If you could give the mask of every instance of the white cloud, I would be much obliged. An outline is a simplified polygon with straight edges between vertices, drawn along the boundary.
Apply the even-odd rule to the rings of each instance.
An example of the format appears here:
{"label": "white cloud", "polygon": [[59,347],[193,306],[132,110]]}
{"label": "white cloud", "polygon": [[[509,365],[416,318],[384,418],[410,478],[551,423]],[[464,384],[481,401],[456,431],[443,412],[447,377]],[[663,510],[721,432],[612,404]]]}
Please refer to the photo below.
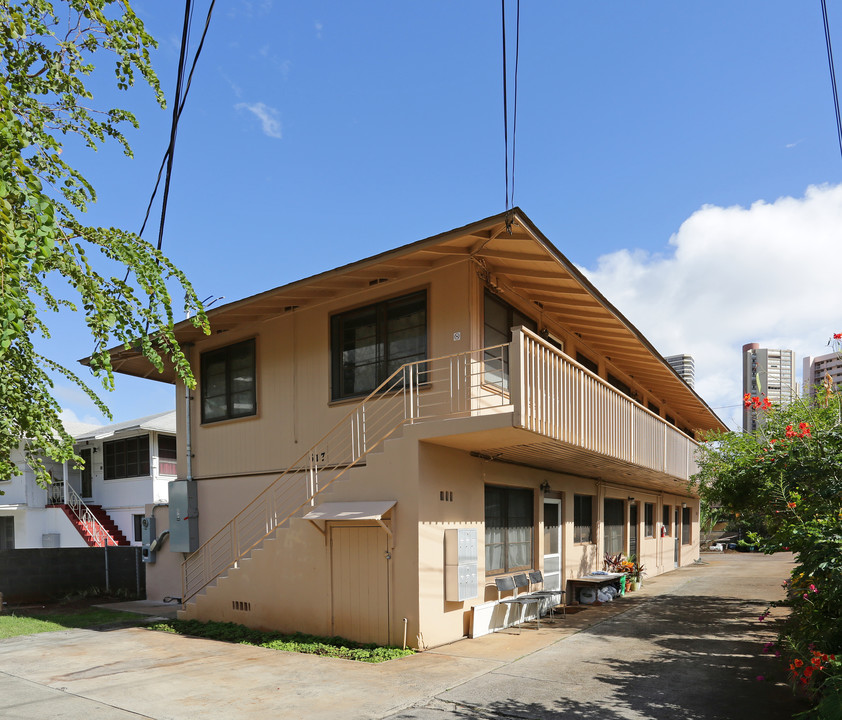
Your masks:
{"label": "white cloud", "polygon": [[319,21],[315,21],[314,26],[316,33],[316,35],[317,39],[321,39],[322,37],[323,24]]}
{"label": "white cloud", "polygon": [[803,356],[829,353],[826,343],[832,333],[842,331],[842,288],[837,270],[842,264],[842,186],[810,186],[802,198],[782,197],[771,203],[756,201],[750,208],[705,206],[689,217],[669,240],[670,250],[663,254],[623,250],[600,257],[594,270],[582,269],[593,283],[665,355],[688,352],[696,362],[696,390],[731,427],[739,426],[741,414],[741,348],[744,343],[757,342],[762,346],[794,349],[799,376]]}
{"label": "white cloud", "polygon": [[247,103],[239,103],[234,106],[236,110],[247,110],[256,116],[261,122],[263,133],[270,137],[279,139],[282,137],[281,130],[281,125],[278,118],[279,112],[275,109],[266,105],[261,102],[251,104]]}
{"label": "white cloud", "polygon": [[72,433],[80,430],[79,426],[101,426],[108,422],[100,416],[91,414],[84,414],[81,419],[72,409],[67,408],[63,408],[59,415],[61,421],[67,430]]}
{"label": "white cloud", "polygon": [[222,72],[222,77],[225,81],[230,87],[236,98],[241,98],[243,93],[241,87],[236,84],[229,76]]}

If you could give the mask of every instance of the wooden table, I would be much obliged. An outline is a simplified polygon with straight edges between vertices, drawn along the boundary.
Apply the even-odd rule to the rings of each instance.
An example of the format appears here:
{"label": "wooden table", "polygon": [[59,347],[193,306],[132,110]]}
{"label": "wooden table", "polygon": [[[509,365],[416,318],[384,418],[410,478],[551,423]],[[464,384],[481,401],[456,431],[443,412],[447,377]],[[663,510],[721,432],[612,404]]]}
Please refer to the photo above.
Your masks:
{"label": "wooden table", "polygon": [[612,584],[619,584],[619,579],[625,575],[625,573],[605,573],[607,574],[590,575],[567,580],[568,592],[567,591],[568,604],[573,604],[577,602],[577,591],[584,587],[594,587],[598,588]]}

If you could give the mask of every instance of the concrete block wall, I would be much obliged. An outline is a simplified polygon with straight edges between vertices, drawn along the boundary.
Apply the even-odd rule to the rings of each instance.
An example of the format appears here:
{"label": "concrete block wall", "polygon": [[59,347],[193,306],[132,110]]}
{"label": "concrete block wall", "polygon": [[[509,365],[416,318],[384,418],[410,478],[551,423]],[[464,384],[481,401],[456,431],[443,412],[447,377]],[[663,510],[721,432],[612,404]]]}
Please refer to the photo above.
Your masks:
{"label": "concrete block wall", "polygon": [[108,584],[112,593],[127,593],[141,598],[145,598],[145,570],[141,558],[141,547],[86,548],[49,548],[5,550],[0,552],[0,592],[5,602],[42,602],[60,598],[66,595],[86,591],[95,588],[106,591],[106,551],[108,567]]}

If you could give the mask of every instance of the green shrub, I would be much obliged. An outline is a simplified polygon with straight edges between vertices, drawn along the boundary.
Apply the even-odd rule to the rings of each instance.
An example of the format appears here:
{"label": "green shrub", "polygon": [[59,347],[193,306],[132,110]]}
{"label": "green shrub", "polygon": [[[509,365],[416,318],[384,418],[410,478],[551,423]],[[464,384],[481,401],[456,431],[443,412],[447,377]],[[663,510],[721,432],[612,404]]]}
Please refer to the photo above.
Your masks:
{"label": "green shrub", "polygon": [[[698,473],[695,478],[705,503],[732,513],[740,520],[749,517],[753,526],[763,530],[738,543],[738,549],[747,550],[754,545],[767,554],[787,549],[795,554],[796,566],[784,584],[787,599],[771,603],[789,608],[789,615],[781,620],[776,651],[788,665],[788,677],[794,691],[814,704],[802,717],[818,720],[842,720],[842,471],[842,397],[830,383],[820,389],[816,398],[798,400],[778,409],[760,398],[745,397],[745,406],[765,415],[757,431],[750,433],[728,433],[711,435],[702,447]],[[834,350],[842,350],[842,332],[833,336]]]}
{"label": "green shrub", "polygon": [[217,622],[203,622],[196,620],[171,620],[148,626],[149,629],[186,635],[225,642],[229,642],[284,651],[318,655],[364,662],[378,663],[414,654],[414,650],[391,647],[380,647],[375,644],[358,643],[339,637],[321,637],[298,633],[288,634],[270,631],[261,631],[233,623]]}

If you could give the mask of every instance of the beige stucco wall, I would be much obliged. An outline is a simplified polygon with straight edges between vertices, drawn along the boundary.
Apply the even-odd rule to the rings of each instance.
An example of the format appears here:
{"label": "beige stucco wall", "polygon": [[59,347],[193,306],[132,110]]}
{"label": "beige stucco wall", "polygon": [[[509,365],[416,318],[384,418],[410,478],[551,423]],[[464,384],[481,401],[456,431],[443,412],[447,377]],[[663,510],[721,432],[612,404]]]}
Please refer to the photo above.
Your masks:
{"label": "beige stucco wall", "polygon": [[[484,488],[486,484],[526,487],[535,490],[534,566],[541,568],[543,549],[541,482],[549,482],[553,496],[561,498],[564,523],[562,568],[567,579],[602,567],[602,498],[634,496],[639,503],[639,554],[652,575],[672,568],[672,538],[660,538],[661,505],[688,502],[693,506],[693,544],[681,546],[681,565],[698,558],[698,501],[635,487],[610,486],[593,479],[478,459],[463,451],[422,443],[408,430],[404,437],[388,441],[381,452],[370,454],[364,467],[355,468],[321,496],[318,501],[397,500],[388,522],[395,540],[388,563],[389,585],[387,604],[390,643],[402,644],[404,617],[410,646],[434,646],[463,636],[469,629],[472,605],[497,597],[492,578],[484,576]],[[428,295],[428,357],[443,356],[482,346],[482,285],[472,264],[465,262],[436,269],[410,280],[395,281],[351,293],[304,311],[294,311],[272,320],[213,335],[190,349],[198,380],[200,353],[251,338],[256,338],[258,414],[253,417],[202,425],[198,390],[191,394],[193,473],[198,482],[200,542],[205,542],[350,410],[356,402],[330,403],[329,319],[332,314],[426,288]],[[306,521],[295,519],[186,609],[185,617],[233,621],[254,627],[328,634],[335,632],[332,608],[331,523],[318,529]],[[478,530],[480,594],[474,601],[455,603],[444,600],[444,533],[448,528],[473,527]],[[595,496],[595,543],[573,543],[573,494]],[[176,390],[179,439],[179,477],[186,477],[186,415],[183,386]],[[147,594],[170,594],[172,563],[159,561]],[[655,502],[656,537],[643,538],[644,502]],[[565,340],[565,351],[575,355],[577,339],[558,327],[552,329]],[[441,491],[452,492],[453,500],[441,501]],[[606,360],[597,357],[601,370],[611,369]]]}
{"label": "beige stucco wall", "polygon": [[[288,526],[279,528],[271,539],[206,594],[198,596],[196,605],[190,604],[184,617],[233,621],[253,627],[329,635],[339,631],[332,623],[330,530],[332,526],[349,526],[340,522],[317,523],[326,535],[307,521],[295,518]],[[397,500],[386,521],[394,537],[389,559],[383,559],[389,565],[389,643],[402,644],[403,617],[408,618],[407,635],[412,645],[419,632],[418,619],[419,580],[416,572],[418,552],[418,519],[417,444],[398,436],[368,456],[366,466],[353,469],[319,495],[319,502],[378,500]],[[237,502],[237,478],[224,481],[200,481],[200,507],[221,507]],[[216,509],[209,523],[218,522],[222,516]],[[372,526],[371,521],[351,525]]]}
{"label": "beige stucco wall", "polygon": [[[158,602],[163,601],[165,597],[180,598],[182,593],[181,564],[184,554],[170,551],[168,536],[163,542],[161,547],[155,554],[155,563],[144,563],[146,574],[146,599]],[[169,523],[168,504],[147,504],[145,508],[145,516],[153,515],[156,523],[156,532],[158,536],[169,529]]]}
{"label": "beige stucco wall", "polygon": [[[497,598],[493,577],[486,577],[484,561],[484,491],[486,484],[530,488],[535,491],[533,565],[541,569],[544,550],[541,483],[549,481],[552,497],[561,497],[564,522],[562,556],[564,579],[570,579],[602,567],[601,498],[634,496],[640,503],[639,553],[650,577],[672,568],[672,537],[660,538],[661,502],[680,506],[682,501],[693,504],[693,545],[681,545],[681,565],[688,564],[698,557],[698,503],[690,498],[655,493],[639,487],[605,487],[596,480],[479,459],[465,452],[418,441],[411,432],[387,441],[383,450],[370,455],[366,466],[350,470],[347,480],[338,481],[320,497],[320,502],[367,500],[398,500],[388,521],[395,538],[389,562],[390,582],[388,605],[391,644],[402,643],[403,618],[407,618],[407,636],[410,646],[436,646],[463,636],[469,632],[472,606]],[[325,536],[305,520],[295,519],[236,569],[188,608],[184,617],[232,621],[259,628],[327,634],[341,631],[332,623],[330,525]],[[479,597],[462,603],[445,600],[445,529],[476,527],[479,541]],[[215,525],[226,515],[220,508],[234,508],[242,504],[241,488],[255,483],[251,478],[200,482],[201,505],[210,515],[201,521]],[[594,543],[573,543],[573,494],[587,494],[595,496]],[[655,538],[643,538],[643,501],[655,503]]]}
{"label": "beige stucco wall", "polygon": [[[461,352],[471,347],[470,318],[470,294],[473,283],[470,264],[460,263],[411,280],[390,282],[348,295],[307,310],[294,311],[266,322],[250,325],[212,336],[198,343],[191,349],[194,371],[200,383],[200,356],[204,352],[251,338],[256,339],[257,391],[258,414],[250,417],[202,425],[198,390],[193,393],[192,410],[193,475],[198,478],[278,472],[290,465],[351,409],[356,401],[331,402],[330,339],[329,327],[332,314],[423,289],[427,290],[428,354],[430,358]],[[180,442],[184,443],[185,409],[183,386],[178,386],[176,392]],[[179,452],[179,477],[186,477],[186,454]],[[454,333],[461,333],[460,340],[454,340]]]}
{"label": "beige stucco wall", "polygon": [[[562,548],[563,579],[568,580],[603,568],[602,498],[609,497],[627,498],[631,495],[640,503],[638,541],[640,556],[649,577],[673,569],[673,536],[661,538],[661,501],[680,507],[686,501],[693,509],[692,544],[681,546],[680,565],[686,565],[699,557],[698,530],[698,501],[684,496],[666,495],[639,487],[607,487],[597,480],[481,459],[453,449],[422,443],[419,458],[419,584],[422,590],[419,600],[419,620],[425,644],[433,646],[454,640],[469,632],[471,607],[498,598],[493,576],[486,576],[484,549],[484,487],[490,485],[529,488],[535,490],[533,549],[533,568],[543,569],[543,495],[539,488],[546,480],[551,489],[547,497],[561,497],[564,522]],[[445,600],[444,561],[445,530],[454,528],[477,528],[479,547],[478,565],[479,593],[477,598],[463,602],[449,602]],[[574,543],[573,496],[577,494],[594,496],[595,519],[593,543]],[[644,538],[643,502],[655,503],[655,537]],[[441,500],[441,491],[453,492],[453,501]],[[628,524],[624,551],[628,553]],[[626,506],[626,523],[629,517],[627,501]]]}

